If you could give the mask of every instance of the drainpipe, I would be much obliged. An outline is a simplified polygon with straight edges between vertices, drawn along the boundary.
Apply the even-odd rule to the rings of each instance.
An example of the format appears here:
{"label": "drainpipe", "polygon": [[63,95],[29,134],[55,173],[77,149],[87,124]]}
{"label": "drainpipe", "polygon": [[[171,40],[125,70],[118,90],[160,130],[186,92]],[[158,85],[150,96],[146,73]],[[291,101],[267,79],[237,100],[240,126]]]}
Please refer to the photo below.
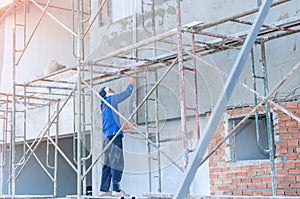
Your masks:
{"label": "drainpipe", "polygon": [[[259,117],[258,110],[256,110],[255,113],[255,119],[256,139],[258,147],[261,153],[267,155],[269,151],[263,148],[262,144],[261,143],[260,134],[259,121]],[[256,91],[257,91],[256,80],[257,77],[258,79],[258,76],[256,76],[255,69],[254,52],[252,47],[251,53],[252,69],[252,76],[253,90]],[[258,95],[254,94],[254,105],[256,108],[257,104],[257,96]]]}

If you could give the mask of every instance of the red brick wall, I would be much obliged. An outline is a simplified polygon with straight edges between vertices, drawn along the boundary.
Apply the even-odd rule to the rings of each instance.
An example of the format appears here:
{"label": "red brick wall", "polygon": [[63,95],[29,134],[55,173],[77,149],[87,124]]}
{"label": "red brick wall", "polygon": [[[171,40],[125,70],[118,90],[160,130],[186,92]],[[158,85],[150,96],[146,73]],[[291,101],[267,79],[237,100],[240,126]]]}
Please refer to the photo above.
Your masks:
{"label": "red brick wall", "polygon": [[[224,143],[209,160],[211,192],[211,195],[266,196],[272,196],[271,172],[269,160],[261,160],[233,162],[228,152],[230,149],[228,144]],[[295,120],[282,111],[271,106],[271,110],[273,114],[273,120],[276,150],[275,166],[277,190],[277,196],[300,196],[300,123]],[[228,129],[226,121],[222,118],[210,143],[210,149],[227,135],[226,129]],[[293,103],[292,102],[279,104],[298,117],[300,117],[300,101]],[[227,110],[225,115],[239,117],[249,112],[250,108],[240,108],[232,110]]]}

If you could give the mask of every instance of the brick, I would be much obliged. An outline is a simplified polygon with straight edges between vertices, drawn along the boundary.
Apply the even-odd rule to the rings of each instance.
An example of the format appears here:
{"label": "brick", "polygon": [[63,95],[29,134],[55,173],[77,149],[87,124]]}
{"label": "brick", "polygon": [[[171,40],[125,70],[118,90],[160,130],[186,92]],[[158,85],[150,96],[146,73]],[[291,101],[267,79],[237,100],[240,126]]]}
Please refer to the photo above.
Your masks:
{"label": "brick", "polygon": [[276,123],[275,126],[276,127],[283,127],[287,126],[286,123],[287,122],[278,122],[280,123]]}
{"label": "brick", "polygon": [[263,192],[263,196],[273,196],[273,193],[269,191],[265,191],[267,192]]}
{"label": "brick", "polygon": [[263,196],[263,192],[253,192],[253,196]]}
{"label": "brick", "polygon": [[270,163],[265,163],[260,165],[262,166],[260,167],[265,168],[270,168]]}
{"label": "brick", "polygon": [[300,170],[289,170],[289,173],[292,174],[300,174]]}
{"label": "brick", "polygon": [[239,178],[234,178],[231,180],[233,181],[231,182],[236,184],[241,182],[241,179]]}
{"label": "brick", "polygon": [[209,162],[209,167],[213,167],[217,166],[217,162]]}
{"label": "brick", "polygon": [[228,186],[220,186],[219,185],[218,190],[228,190]]}
{"label": "brick", "polygon": [[265,171],[264,170],[260,170],[258,171],[260,176],[265,175]]}
{"label": "brick", "polygon": [[288,144],[288,142],[276,142],[276,146],[287,146]]}
{"label": "brick", "polygon": [[249,196],[253,195],[253,192],[249,191],[243,191],[243,195],[248,195]]}
{"label": "brick", "polygon": [[213,172],[222,172],[224,170],[221,168],[215,168],[214,167]]}
{"label": "brick", "polygon": [[288,116],[279,116],[279,120],[292,120],[292,117]]}
{"label": "brick", "polygon": [[277,195],[285,195],[285,194],[284,190],[277,190]]}
{"label": "brick", "polygon": [[244,165],[246,166],[242,166],[242,170],[250,170],[251,169],[251,165]]}
{"label": "brick", "polygon": [[282,135],[281,138],[281,140],[292,140],[293,138],[293,136],[291,135]]}
{"label": "brick", "polygon": [[247,176],[256,176],[257,174],[257,172],[255,171],[251,172],[247,172]]}
{"label": "brick", "polygon": [[299,128],[289,128],[288,127],[287,132],[292,132],[290,133],[296,132],[300,132]]}
{"label": "brick", "polygon": [[230,179],[224,179],[226,180],[222,180],[223,184],[231,184],[232,182],[232,180]]}
{"label": "brick", "polygon": [[270,175],[271,174],[271,170],[269,169],[265,171],[266,176],[267,175]]}
{"label": "brick", "polygon": [[289,153],[294,153],[294,148],[288,148],[287,151]]}
{"label": "brick", "polygon": [[233,170],[241,170],[241,166],[236,166],[231,169]]}
{"label": "brick", "polygon": [[250,169],[260,169],[261,167],[262,166],[258,164],[256,165],[250,165]]}
{"label": "brick", "polygon": [[236,173],[228,173],[227,176],[230,177],[236,177]]}
{"label": "brick", "polygon": [[290,187],[293,188],[298,188],[299,189],[300,188],[300,184],[290,184]]}
{"label": "brick", "polygon": [[257,184],[256,187],[258,189],[266,189],[267,188],[266,184]]}
{"label": "brick", "polygon": [[294,176],[284,176],[284,180],[287,181],[295,181],[296,179],[296,177]]}
{"label": "brick", "polygon": [[248,189],[253,189],[251,190],[256,189],[256,185],[254,184],[249,184],[248,187]]}
{"label": "brick", "polygon": [[248,113],[252,110],[251,109],[247,108],[242,108],[242,113]]}
{"label": "brick", "polygon": [[287,196],[297,196],[297,192],[292,190],[286,190],[285,193]]}
{"label": "brick", "polygon": [[213,180],[212,179],[211,184],[215,185],[218,184],[222,184],[222,180]]}
{"label": "brick", "polygon": [[299,153],[300,153],[300,148],[296,148],[296,152]]}
{"label": "brick", "polygon": [[284,181],[284,176],[276,176],[275,179],[276,177],[276,181]]}
{"label": "brick", "polygon": [[277,170],[277,174],[279,175],[284,174],[288,174],[290,172],[287,170]]}
{"label": "brick", "polygon": [[290,146],[298,146],[299,144],[299,142],[297,141],[289,141],[288,144]]}
{"label": "brick", "polygon": [[266,178],[262,178],[263,182],[271,182],[271,177],[264,177]]}
{"label": "brick", "polygon": [[300,167],[300,162],[295,162],[295,167]]}
{"label": "brick", "polygon": [[236,191],[232,193],[234,194],[233,195],[237,196],[241,196],[242,195],[242,191]]}
{"label": "brick", "polygon": [[254,183],[262,182],[262,179],[260,178],[253,178],[250,180]]}
{"label": "brick", "polygon": [[242,178],[241,182],[246,183],[251,182],[251,178]]}
{"label": "brick", "polygon": [[282,134],[287,133],[287,129],[283,128],[279,129],[276,129],[276,134]]}
{"label": "brick", "polygon": [[222,160],[224,158],[221,156],[212,156],[210,160]]}
{"label": "brick", "polygon": [[230,185],[227,187],[231,190],[233,190],[237,189],[237,185]]}
{"label": "brick", "polygon": [[218,178],[218,175],[216,174],[209,174],[210,179],[217,178]]}
{"label": "brick", "polygon": [[289,167],[295,168],[296,164],[295,162],[288,162],[284,163],[284,168],[291,168]]}
{"label": "brick", "polygon": [[287,149],[285,148],[281,148],[283,149],[276,149],[276,153],[286,154],[287,153]]}
{"label": "brick", "polygon": [[297,122],[286,122],[286,126],[299,126],[297,124],[299,123]]}
{"label": "brick", "polygon": [[225,173],[221,173],[223,174],[218,174],[218,178],[227,178],[227,174]]}
{"label": "brick", "polygon": [[237,176],[246,176],[248,174],[245,172],[237,172]]}
{"label": "brick", "polygon": [[294,155],[290,156],[286,156],[286,159],[289,160],[297,160],[298,158],[298,156],[297,155]]}
{"label": "brick", "polygon": [[247,187],[247,185],[246,185],[240,184],[242,185],[238,185],[237,188],[240,189],[246,189]]}
{"label": "brick", "polygon": [[289,184],[277,184],[277,188],[289,188]]}
{"label": "brick", "polygon": [[[293,134],[292,137],[294,139],[300,139],[300,134]],[[298,125],[299,127],[300,125],[300,121]]]}

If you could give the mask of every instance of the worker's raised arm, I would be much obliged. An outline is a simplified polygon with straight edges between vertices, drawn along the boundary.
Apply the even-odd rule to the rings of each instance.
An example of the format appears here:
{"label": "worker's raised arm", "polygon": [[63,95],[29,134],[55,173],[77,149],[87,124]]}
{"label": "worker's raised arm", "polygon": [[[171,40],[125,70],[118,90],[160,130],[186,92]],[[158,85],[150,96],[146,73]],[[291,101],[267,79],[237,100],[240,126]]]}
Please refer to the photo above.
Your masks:
{"label": "worker's raised arm", "polygon": [[135,81],[135,77],[136,76],[132,75],[129,80],[129,84],[125,91],[122,92],[114,95],[112,97],[112,103],[118,104],[119,103],[123,101],[130,96],[133,90],[133,86]]}

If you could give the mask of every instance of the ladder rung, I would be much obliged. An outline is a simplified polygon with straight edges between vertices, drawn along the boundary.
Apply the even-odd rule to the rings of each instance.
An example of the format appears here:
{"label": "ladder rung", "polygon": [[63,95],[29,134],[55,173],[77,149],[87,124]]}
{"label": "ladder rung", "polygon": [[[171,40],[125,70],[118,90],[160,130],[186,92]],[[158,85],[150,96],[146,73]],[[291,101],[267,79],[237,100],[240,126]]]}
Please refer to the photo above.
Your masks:
{"label": "ladder rung", "polygon": [[187,110],[191,110],[196,111],[197,109],[198,108],[186,107],[184,108]]}
{"label": "ladder rung", "polygon": [[25,27],[24,26],[26,25],[23,24],[19,24],[17,23],[14,25],[19,26]]}
{"label": "ladder rung", "polygon": [[187,67],[183,67],[183,70],[194,71],[194,68]]}
{"label": "ladder rung", "polygon": [[262,79],[264,79],[264,76],[256,76],[255,74],[255,78]]}

